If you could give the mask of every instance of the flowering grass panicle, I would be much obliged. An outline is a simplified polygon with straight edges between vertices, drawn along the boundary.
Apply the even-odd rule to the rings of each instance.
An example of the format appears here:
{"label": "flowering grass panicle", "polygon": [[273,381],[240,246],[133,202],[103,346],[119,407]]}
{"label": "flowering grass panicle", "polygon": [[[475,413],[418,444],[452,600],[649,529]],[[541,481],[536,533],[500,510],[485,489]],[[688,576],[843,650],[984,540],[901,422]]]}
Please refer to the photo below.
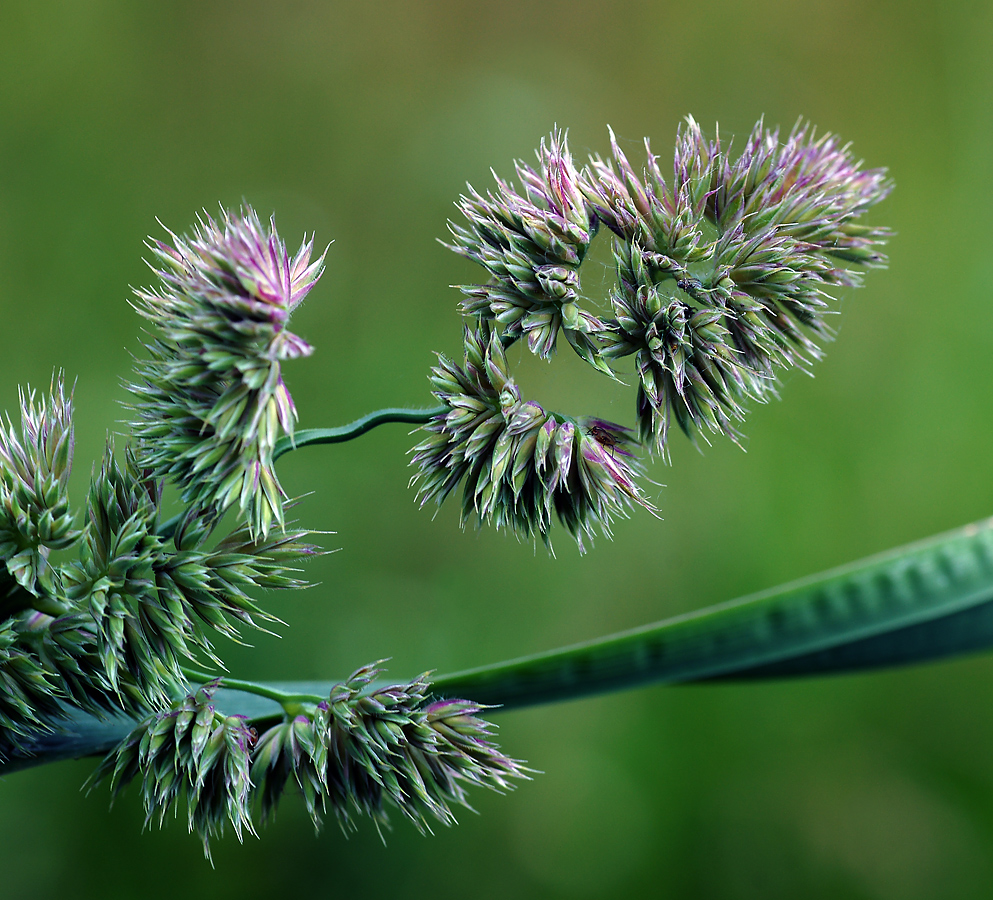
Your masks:
{"label": "flowering grass panicle", "polygon": [[[252,815],[271,816],[287,790],[299,792],[316,827],[330,811],[347,833],[362,815],[385,827],[392,807],[423,831],[453,822],[472,785],[507,791],[532,770],[499,752],[481,702],[445,696],[446,691],[494,702],[549,699],[647,678],[699,672],[658,649],[680,633],[713,671],[722,670],[722,613],[663,625],[634,635],[438,679],[387,683],[376,663],[363,667],[325,693],[305,684],[260,684],[226,676],[214,635],[239,640],[242,626],[263,630],[278,619],[255,598],[259,590],[304,587],[295,563],[321,551],[286,523],[287,502],[274,470],[275,457],[300,445],[347,441],[384,422],[423,423],[411,462],[421,506],[461,490],[462,521],[501,527],[550,547],[553,519],[584,545],[638,505],[657,516],[641,485],[640,445],[667,459],[673,421],[692,439],[717,432],[735,439],[748,404],[775,395],[775,378],[783,367],[806,366],[820,355],[833,289],[859,285],[862,269],[882,265],[886,230],[855,221],[891,189],[883,170],[865,170],[837,140],[799,123],[785,140],[759,123],[738,154],[688,120],[678,133],[671,176],[648,147],[644,171],[637,173],[611,132],[611,155],[578,169],[559,130],[539,146],[537,168],[517,162],[518,187],[497,179],[496,192],[461,197],[466,226],[450,224],[453,250],[483,266],[488,282],[461,287],[465,357],[460,365],[441,354],[429,380],[440,409],[380,409],[348,425],[294,433],[296,410],[282,377],[282,362],[311,353],[311,346],[288,330],[289,318],[324,271],[307,239],[293,256],[250,207],[201,220],[191,236],[149,243],[159,287],[135,292],[151,333],[131,384],[132,438],[117,454],[110,439],[77,523],[66,492],[73,456],[72,398],[59,375],[45,397],[21,391],[20,427],[0,422],[0,769],[112,746],[91,781],[110,780],[113,795],[139,781],[148,822],[160,823],[185,800],[188,826],[209,845],[230,826],[238,838],[255,833]],[[542,360],[551,360],[560,332],[579,357],[617,382],[633,363],[635,429],[590,414],[565,415],[524,397],[508,366],[508,350],[519,341]],[[611,243],[618,278],[601,303],[584,297],[579,273],[601,224]],[[163,495],[169,481],[178,486],[183,509],[164,522]],[[234,529],[218,541],[214,533],[228,510]],[[774,599],[763,594],[757,616],[766,622]]]}
{"label": "flowering grass panicle", "polygon": [[412,482],[418,482],[422,505],[432,499],[440,504],[457,485],[463,484],[462,521],[488,522],[527,537],[539,537],[548,546],[553,512],[584,550],[583,537],[592,537],[596,525],[609,536],[611,519],[636,503],[655,513],[634,480],[640,468],[629,447],[633,443],[626,428],[597,419],[566,419],[547,412],[536,402],[523,400],[519,389],[510,376],[500,336],[482,324],[478,331],[466,330],[464,368],[439,355],[439,365],[431,371],[435,395],[446,408],[422,428],[428,435],[413,451],[412,464],[420,467]]}
{"label": "flowering grass panicle", "polygon": [[291,258],[271,221],[267,230],[250,207],[237,214],[223,211],[220,221],[205,216],[191,238],[173,236],[173,247],[159,241],[148,244],[157,261],[158,291],[137,291],[138,311],[154,326],[153,339],[146,347],[151,358],[136,364],[136,379],[127,386],[136,399],[132,407],[138,416],[133,424],[139,464],[155,474],[178,482],[195,515],[205,512],[217,518],[232,505],[247,513],[253,532],[265,536],[273,524],[283,525],[283,493],[273,468],[273,449],[280,432],[292,434],[297,411],[281,375],[281,361],[311,354],[311,346],[287,330],[290,314],[303,300],[323,271],[324,255],[311,263],[312,241],[305,241]]}
{"label": "flowering grass panicle", "polygon": [[[115,455],[112,439],[94,475],[79,529],[67,493],[73,453],[72,398],[59,374],[45,397],[21,390],[20,429],[8,418],[0,426],[0,736],[0,758],[7,759],[41,734],[57,732],[74,713],[143,715],[168,706],[190,689],[185,669],[203,654],[220,666],[209,632],[237,639],[239,623],[257,627],[275,620],[251,597],[256,588],[301,588],[293,562],[317,552],[303,532],[285,528],[281,492],[267,479],[278,429],[292,432],[295,410],[278,368],[281,360],[310,353],[309,346],[286,329],[287,319],[320,274],[323,258],[311,264],[309,242],[291,260],[273,228],[263,229],[253,211],[236,216],[225,213],[220,223],[205,219],[192,239],[155,245],[163,284],[159,293],[141,293],[144,314],[160,327],[138,393],[137,452],[129,445]],[[221,513],[232,504],[231,484],[240,477],[240,507],[252,506],[248,520],[219,542],[208,544]],[[164,476],[176,477],[186,489],[187,509],[178,524],[162,522],[161,509]],[[68,551],[61,561],[51,551]]]}
{"label": "flowering grass panicle", "polygon": [[[203,652],[219,663],[208,635],[211,630],[236,639],[238,622],[255,627],[275,620],[250,597],[251,589],[303,587],[291,564],[317,552],[300,530],[254,537],[246,524],[209,548],[210,527],[189,527],[178,533],[175,546],[161,531],[161,481],[139,469],[129,446],[120,461],[109,441],[102,463],[93,476],[81,529],[76,529],[65,491],[71,457],[70,407],[59,382],[48,398],[36,403],[31,394],[22,392],[22,433],[0,428],[0,524],[6,539],[0,548],[2,600],[0,611],[0,752],[6,757],[27,734],[54,729],[74,707],[100,715],[122,711],[141,716],[187,690],[183,668]],[[47,556],[50,549],[73,550],[76,557],[54,565]]]}
{"label": "flowering grass panicle", "polygon": [[64,712],[59,700],[63,695],[61,674],[47,663],[41,648],[45,634],[34,627],[37,621],[51,622],[53,616],[65,613],[67,608],[61,599],[62,581],[60,569],[50,563],[50,551],[67,549],[79,539],[68,497],[68,480],[71,472],[74,444],[71,394],[67,395],[61,374],[54,377],[48,394],[36,399],[35,391],[20,389],[20,428],[16,429],[9,416],[0,425],[0,624],[0,760],[6,759],[33,733],[49,731]]}
{"label": "flowering grass panicle", "polygon": [[777,368],[805,364],[821,355],[814,338],[831,335],[826,322],[830,287],[859,285],[858,268],[884,265],[885,258],[878,249],[889,234],[886,229],[856,224],[855,219],[886,196],[891,186],[882,170],[864,170],[832,135],[817,137],[809,126],[798,123],[784,143],[760,122],[736,158],[717,139],[709,143],[691,118],[677,138],[672,180],[666,180],[646,139],[648,161],[643,176],[637,175],[611,133],[612,160],[593,158],[582,183],[598,218],[613,232],[619,284],[609,297],[615,318],[604,321],[603,354],[613,360],[633,353],[639,381],[637,408],[640,435],[654,450],[665,455],[671,419],[689,436],[708,431],[740,438],[734,423],[742,418],[746,400],[763,400],[774,393]]}

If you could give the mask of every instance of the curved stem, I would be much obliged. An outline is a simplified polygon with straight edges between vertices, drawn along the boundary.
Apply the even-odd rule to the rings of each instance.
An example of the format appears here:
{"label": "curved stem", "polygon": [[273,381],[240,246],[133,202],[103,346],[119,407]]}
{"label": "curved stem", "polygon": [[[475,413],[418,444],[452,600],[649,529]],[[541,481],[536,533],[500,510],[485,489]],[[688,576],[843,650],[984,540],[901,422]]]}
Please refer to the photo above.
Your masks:
{"label": "curved stem", "polygon": [[[383,424],[393,423],[424,424],[434,416],[448,411],[448,407],[441,406],[428,409],[386,408],[372,412],[347,425],[323,429],[306,429],[298,431],[292,436],[286,435],[277,440],[273,454],[274,461],[291,450],[311,445],[338,443],[354,439]],[[167,538],[171,537],[182,518],[182,514],[177,514],[162,524],[158,530],[159,537]]]}
{"label": "curved stem", "polygon": [[193,681],[201,683],[216,682],[219,687],[251,694],[275,701],[288,711],[294,710],[301,704],[309,704],[313,705],[324,701],[327,697],[307,692],[289,692],[269,685],[251,681],[233,678],[224,675],[218,676],[189,667],[183,666],[182,670],[185,675]]}
{"label": "curved stem", "polygon": [[345,426],[323,429],[306,429],[298,431],[292,436],[284,436],[277,441],[273,453],[274,460],[292,450],[315,444],[329,444],[347,441],[358,437],[382,424],[391,423],[424,424],[434,416],[448,411],[448,407],[441,406],[427,409],[388,408],[376,411],[366,415]]}

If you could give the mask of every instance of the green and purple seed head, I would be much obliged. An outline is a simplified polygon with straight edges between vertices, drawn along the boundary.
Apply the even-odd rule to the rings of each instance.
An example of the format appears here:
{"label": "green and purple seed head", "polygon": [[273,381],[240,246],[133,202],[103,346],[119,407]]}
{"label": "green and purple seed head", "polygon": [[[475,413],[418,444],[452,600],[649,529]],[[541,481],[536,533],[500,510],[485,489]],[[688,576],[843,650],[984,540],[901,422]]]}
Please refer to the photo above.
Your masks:
{"label": "green and purple seed head", "polygon": [[237,214],[222,210],[219,221],[204,215],[190,237],[172,236],[172,246],[161,241],[150,242],[159,289],[137,292],[137,310],[154,325],[153,341],[146,345],[150,358],[136,364],[136,378],[128,387],[136,399],[134,428],[141,464],[156,475],[176,481],[196,516],[206,511],[216,519],[232,505],[247,513],[253,532],[265,535],[273,524],[283,527],[283,494],[273,467],[272,451],[280,432],[292,434],[297,412],[282,376],[281,362],[311,354],[312,346],[288,329],[290,316],[307,295],[323,272],[324,254],[311,262],[313,240],[305,240],[291,257],[271,221],[267,229],[249,206]]}

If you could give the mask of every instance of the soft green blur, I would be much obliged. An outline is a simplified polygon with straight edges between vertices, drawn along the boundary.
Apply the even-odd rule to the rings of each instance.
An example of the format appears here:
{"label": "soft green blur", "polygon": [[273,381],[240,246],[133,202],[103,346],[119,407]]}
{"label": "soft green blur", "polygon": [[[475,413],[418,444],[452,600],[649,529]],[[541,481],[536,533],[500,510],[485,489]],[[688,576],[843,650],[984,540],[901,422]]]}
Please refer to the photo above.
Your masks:
{"label": "soft green blur", "polygon": [[[677,436],[672,467],[651,468],[662,523],[639,510],[584,557],[560,534],[556,560],[501,533],[459,531],[456,505],[418,511],[408,484],[406,428],[389,425],[349,445],[303,449],[280,463],[290,493],[313,492],[298,512],[337,551],[311,567],[318,588],[268,600],[290,627],[227,655],[235,675],[276,679],[334,678],[384,656],[396,675],[453,670],[597,636],[751,592],[993,513],[989,455],[993,442],[993,309],[988,264],[993,218],[983,212],[993,198],[993,5],[967,2],[726,2],[278,3],[2,0],[0,13],[0,409],[14,409],[17,384],[46,386],[58,366],[77,384],[77,500],[109,429],[122,429],[122,381],[139,346],[140,320],[128,306],[129,286],[149,283],[142,238],[189,228],[198,209],[249,200],[294,243],[306,229],[330,247],[327,272],[293,324],[318,350],[286,370],[304,427],[341,424],[379,406],[430,405],[426,375],[435,351],[460,352],[456,284],[483,274],[437,243],[466,180],[483,190],[559,123],[577,156],[606,151],[608,122],[636,161],[644,134],[664,158],[684,114],[743,138],[759,115],[788,128],[800,115],[842,136],[870,166],[889,166],[898,188],[871,218],[894,228],[890,266],[844,297],[837,338],[812,380],[796,373],[746,422],[747,454],[722,439],[701,455]],[[312,897],[431,897],[980,898],[993,888],[993,666],[987,657],[889,673],[764,685],[650,689],[496,717],[505,749],[545,772],[507,798],[474,792],[479,815],[425,839],[400,820],[384,846],[370,822],[347,842],[332,821],[317,838],[293,796],[256,840],[219,842],[212,871],[181,820],[145,833],[136,789],[109,812],[106,790],[80,795],[90,761],[13,774],[0,782],[0,897],[244,898],[284,892]],[[525,389],[564,410],[631,422],[631,397],[572,360],[565,344],[552,366],[520,363]]]}

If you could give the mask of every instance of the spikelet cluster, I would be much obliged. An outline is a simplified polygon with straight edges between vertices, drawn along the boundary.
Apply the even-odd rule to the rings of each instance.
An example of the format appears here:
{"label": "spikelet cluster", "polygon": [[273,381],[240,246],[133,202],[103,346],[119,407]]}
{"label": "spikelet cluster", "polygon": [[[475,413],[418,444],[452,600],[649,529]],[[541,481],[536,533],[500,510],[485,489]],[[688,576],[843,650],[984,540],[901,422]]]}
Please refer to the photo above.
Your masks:
{"label": "spikelet cluster", "polygon": [[596,219],[587,201],[564,134],[557,131],[538,148],[538,170],[519,161],[515,168],[522,185],[522,194],[497,177],[497,193],[483,196],[469,186],[469,195],[461,198],[459,207],[468,222],[468,228],[450,222],[453,241],[449,248],[483,266],[493,276],[488,284],[461,286],[463,314],[496,320],[508,336],[525,338],[531,351],[545,360],[553,353],[560,331],[581,358],[602,369],[592,338],[604,325],[580,305],[579,269],[595,233]]}
{"label": "spikelet cluster", "polygon": [[[72,403],[59,376],[44,398],[22,390],[20,426],[0,424],[0,760],[17,751],[27,736],[56,729],[68,710],[139,715],[168,704],[187,689],[182,666],[213,654],[212,632],[237,638],[239,624],[258,628],[273,620],[250,596],[256,589],[302,587],[292,563],[317,552],[301,531],[288,530],[262,538],[244,524],[220,541],[208,546],[212,526],[206,517],[189,517],[171,539],[163,535],[160,509],[162,482],[138,466],[130,448],[116,455],[111,441],[93,477],[83,515],[73,515],[67,492],[73,449]],[[65,561],[52,562],[52,550],[67,551]]]}
{"label": "spikelet cluster", "polygon": [[526,766],[501,754],[492,740],[492,726],[477,715],[483,708],[466,700],[430,700],[430,684],[426,675],[407,683],[375,686],[381,671],[375,664],[361,668],[332,689],[328,698],[308,711],[259,728],[239,716],[226,716],[214,707],[212,684],[142,721],[123,742],[105,758],[91,779],[91,785],[109,777],[114,797],[135,779],[140,781],[148,821],[158,822],[185,797],[189,829],[200,834],[209,857],[209,842],[230,824],[238,837],[254,831],[252,808],[257,805],[262,819],[272,814],[289,784],[298,789],[317,827],[330,808],[345,831],[356,828],[355,815],[368,815],[381,827],[389,824],[388,807],[395,807],[421,830],[430,830],[429,822],[454,823],[453,805],[469,806],[466,789],[476,784],[500,791],[513,789],[515,779],[528,778]]}
{"label": "spikelet cluster", "polygon": [[[8,416],[5,428],[0,425],[0,559],[5,561],[6,573],[22,589],[37,598],[56,589],[52,567],[48,564],[49,552],[71,546],[80,534],[75,529],[68,496],[68,480],[71,472],[74,443],[71,394],[67,396],[62,377],[54,378],[48,396],[37,399],[34,391],[20,391],[20,434]],[[10,591],[3,591],[4,600],[11,601]]]}
{"label": "spikelet cluster", "polygon": [[188,827],[202,837],[205,855],[210,856],[210,838],[222,836],[228,822],[240,841],[244,832],[254,834],[250,808],[250,754],[257,735],[241,716],[227,716],[217,710],[211,701],[216,685],[208,685],[165,710],[148,715],[115,750],[106,756],[89,780],[91,787],[109,776],[114,797],[133,780],[140,777],[147,824],[155,823],[161,826],[167,814],[185,797]]}
{"label": "spikelet cluster", "polygon": [[[740,151],[704,136],[692,117],[678,132],[671,175],[667,176],[646,139],[647,163],[637,173],[611,132],[611,156],[593,156],[581,171],[571,157],[565,136],[557,131],[538,148],[538,168],[516,163],[520,190],[497,178],[497,191],[483,195],[471,188],[459,203],[466,225],[450,224],[452,250],[480,264],[490,276],[487,283],[461,286],[463,314],[468,317],[465,370],[443,359],[431,376],[436,395],[451,408],[423,428],[429,434],[413,451],[422,497],[442,501],[464,476],[463,519],[474,517],[545,539],[553,507],[577,540],[619,505],[632,501],[645,506],[631,480],[633,442],[619,426],[596,426],[608,439],[617,473],[579,494],[544,479],[544,496],[531,496],[520,484],[535,467],[527,452],[532,421],[551,421],[537,404],[522,405],[502,383],[493,397],[494,378],[482,364],[483,381],[471,372],[475,335],[494,333],[504,349],[522,338],[537,357],[550,359],[560,333],[583,360],[609,376],[622,379],[625,358],[632,358],[637,387],[634,408],[639,442],[668,461],[670,427],[674,422],[691,440],[721,433],[736,441],[748,404],[775,396],[778,372],[793,365],[805,368],[822,354],[816,340],[828,338],[831,290],[860,285],[860,270],[886,264],[880,249],[889,231],[855,221],[892,188],[883,169],[865,169],[832,134],[817,136],[811,126],[799,123],[784,140],[760,121]],[[617,277],[603,309],[583,293],[579,271],[600,225],[610,233]],[[586,441],[585,450],[596,454],[596,441]],[[510,425],[507,412],[524,417]],[[547,414],[561,424],[570,417]]]}
{"label": "spikelet cluster", "polygon": [[254,539],[244,524],[209,550],[203,543],[210,531],[190,527],[177,532],[172,542],[159,534],[160,482],[145,478],[129,449],[122,466],[109,446],[102,465],[93,481],[87,506],[87,518],[78,560],[65,568],[65,597],[88,614],[95,628],[96,647],[110,691],[121,693],[121,669],[127,672],[126,684],[136,685],[142,702],[162,705],[185,683],[181,669],[201,651],[213,655],[208,630],[235,639],[239,622],[257,628],[273,619],[248,595],[247,588],[293,588],[302,586],[285,563],[315,553],[315,548],[303,541],[305,532],[292,531]]}
{"label": "spikelet cluster", "polygon": [[261,733],[251,771],[261,793],[262,815],[272,811],[292,774],[316,826],[320,824],[322,813],[330,808],[345,831],[355,828],[354,814],[370,816],[379,826],[389,825],[388,805],[397,809],[420,829],[430,831],[430,820],[452,825],[455,820],[451,805],[468,806],[466,787],[478,784],[499,791],[513,789],[513,780],[528,777],[524,764],[502,755],[491,739],[493,726],[476,715],[483,708],[466,700],[430,701],[427,674],[408,683],[376,687],[372,683],[382,672],[375,663],[361,668],[331,690],[328,700],[319,704],[312,716],[299,716]]}
{"label": "spikelet cluster", "polygon": [[51,722],[57,719],[61,712],[58,700],[58,685],[53,675],[29,649],[20,645],[19,635],[12,621],[6,621],[0,627],[0,760],[7,759],[21,744],[22,740],[34,732],[47,730]]}
{"label": "spikelet cluster", "polygon": [[311,354],[312,347],[287,329],[289,318],[322,274],[324,255],[311,263],[312,241],[305,241],[292,258],[271,222],[267,230],[250,207],[237,214],[223,211],[219,221],[205,215],[190,238],[172,236],[172,246],[158,240],[149,244],[160,281],[159,289],[137,291],[137,310],[151,323],[153,339],[146,346],[150,358],[137,364],[135,380],[127,386],[134,396],[136,455],[140,466],[177,483],[194,514],[218,518],[232,505],[247,513],[253,533],[265,536],[273,524],[283,527],[283,493],[273,468],[273,448],[280,433],[292,434],[297,413],[281,374],[281,361]]}
{"label": "spikelet cluster", "polygon": [[315,734],[327,752],[325,775],[326,801],[344,828],[353,827],[352,813],[367,815],[383,826],[388,823],[387,806],[393,806],[420,829],[429,831],[432,819],[446,825],[455,823],[452,805],[470,808],[466,788],[477,785],[498,791],[512,790],[515,780],[526,779],[529,771],[522,762],[505,756],[491,739],[495,727],[478,715],[485,707],[463,699],[432,699],[428,673],[410,682],[376,687],[371,683],[383,673],[376,663],[359,669],[331,691],[327,703],[319,705],[315,718]]}
{"label": "spikelet cluster", "polygon": [[537,402],[524,400],[510,375],[500,336],[483,325],[478,331],[465,333],[465,363],[462,367],[441,356],[431,376],[434,393],[445,409],[424,426],[426,437],[413,449],[413,463],[420,468],[413,480],[417,484],[422,505],[430,501],[440,502],[461,483],[463,521],[487,522],[528,538],[539,537],[548,546],[553,513],[584,550],[583,537],[592,538],[596,524],[609,536],[611,520],[636,503],[655,513],[634,479],[640,465],[629,449],[632,442],[626,428],[598,419],[563,420],[545,411]]}
{"label": "spikelet cluster", "polygon": [[47,622],[67,609],[58,599],[62,589],[61,570],[50,562],[51,551],[69,548],[80,538],[69,503],[68,488],[74,445],[72,398],[60,374],[54,377],[48,394],[38,397],[32,389],[21,390],[19,428],[8,415],[0,424],[0,761],[10,756],[32,732],[48,730],[62,714],[60,700],[64,695],[60,671],[48,663],[43,648],[47,632],[34,627],[38,617]]}
{"label": "spikelet cluster", "polygon": [[583,187],[600,221],[612,232],[618,279],[610,298],[613,313],[601,337],[605,355],[614,360],[633,353],[638,377],[637,413],[640,435],[655,451],[665,454],[672,420],[690,437],[702,432],[722,433],[738,440],[737,425],[749,400],[763,400],[774,394],[778,369],[808,363],[822,354],[814,339],[831,335],[826,319],[832,287],[860,285],[858,268],[885,265],[880,249],[888,230],[855,223],[855,219],[886,196],[891,186],[883,170],[865,170],[831,134],[817,137],[809,125],[798,124],[785,140],[759,122],[737,157],[717,139],[709,142],[691,117],[678,134],[671,179],[666,179],[646,139],[647,166],[639,177],[611,133],[612,159],[594,158],[584,172]]}

